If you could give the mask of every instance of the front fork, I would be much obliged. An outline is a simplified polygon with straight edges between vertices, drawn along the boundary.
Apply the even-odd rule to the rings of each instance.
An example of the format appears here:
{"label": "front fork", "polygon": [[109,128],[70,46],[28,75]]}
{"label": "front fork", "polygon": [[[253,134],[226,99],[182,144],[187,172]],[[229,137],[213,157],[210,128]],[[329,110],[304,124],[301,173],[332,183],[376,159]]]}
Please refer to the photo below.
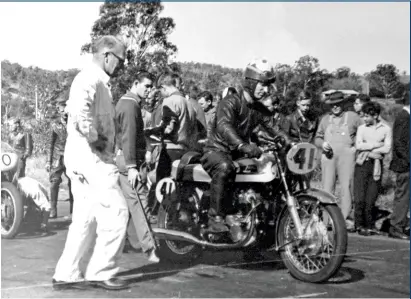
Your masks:
{"label": "front fork", "polygon": [[299,239],[303,239],[303,229],[300,218],[298,214],[298,210],[299,206],[297,201],[295,197],[293,196],[292,195],[289,189],[287,181],[285,172],[282,166],[282,163],[277,154],[276,152],[275,155],[277,162],[277,166],[278,166],[282,181],[283,182],[286,199],[286,203],[290,214],[296,229],[297,233],[297,238]]}

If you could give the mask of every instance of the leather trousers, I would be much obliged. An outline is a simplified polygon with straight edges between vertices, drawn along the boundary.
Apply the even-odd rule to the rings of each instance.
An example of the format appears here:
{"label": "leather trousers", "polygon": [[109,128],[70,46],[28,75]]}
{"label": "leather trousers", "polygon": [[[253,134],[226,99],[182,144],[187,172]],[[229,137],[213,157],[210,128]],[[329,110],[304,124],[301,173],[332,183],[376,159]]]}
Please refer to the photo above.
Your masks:
{"label": "leather trousers", "polygon": [[232,205],[232,191],[236,173],[236,169],[232,159],[232,156],[224,152],[210,151],[205,153],[201,159],[201,163],[205,171],[210,175],[211,179],[210,193],[211,207],[209,214],[212,216],[219,216],[224,217],[225,215],[230,213],[230,209]]}

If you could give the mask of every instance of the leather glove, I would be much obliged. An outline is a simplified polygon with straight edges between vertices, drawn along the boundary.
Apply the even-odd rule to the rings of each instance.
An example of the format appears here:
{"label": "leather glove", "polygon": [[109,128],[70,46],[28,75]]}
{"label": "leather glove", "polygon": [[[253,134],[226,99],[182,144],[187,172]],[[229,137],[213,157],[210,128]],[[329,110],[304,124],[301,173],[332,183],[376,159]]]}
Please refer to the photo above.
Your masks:
{"label": "leather glove", "polygon": [[262,151],[257,145],[253,144],[245,144],[241,146],[240,145],[239,151],[245,155],[249,158],[259,158],[262,154],[263,153]]}

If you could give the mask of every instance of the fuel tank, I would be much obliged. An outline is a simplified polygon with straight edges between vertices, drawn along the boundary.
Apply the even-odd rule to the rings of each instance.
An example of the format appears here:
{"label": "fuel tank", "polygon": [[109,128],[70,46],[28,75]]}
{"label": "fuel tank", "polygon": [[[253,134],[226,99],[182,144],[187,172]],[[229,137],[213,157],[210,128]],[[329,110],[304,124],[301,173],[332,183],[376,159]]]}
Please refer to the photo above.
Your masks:
{"label": "fuel tank", "polygon": [[[235,182],[260,182],[264,183],[269,182],[278,177],[278,171],[274,164],[274,158],[270,155],[263,155],[258,159],[242,158],[234,162],[237,174],[236,177]],[[178,170],[184,172],[179,176],[181,181],[188,181],[197,182],[210,183],[211,179],[207,172],[203,169],[202,165],[197,163],[193,164],[188,164],[183,167],[180,166],[180,160],[173,161],[171,176],[176,179]]]}

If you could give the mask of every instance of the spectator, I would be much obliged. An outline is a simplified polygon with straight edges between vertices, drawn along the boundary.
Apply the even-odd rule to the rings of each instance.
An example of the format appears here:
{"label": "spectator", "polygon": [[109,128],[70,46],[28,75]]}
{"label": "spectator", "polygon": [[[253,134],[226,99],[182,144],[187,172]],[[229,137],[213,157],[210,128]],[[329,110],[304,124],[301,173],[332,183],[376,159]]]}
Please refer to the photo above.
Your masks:
{"label": "spectator", "polygon": [[276,96],[272,95],[268,95],[270,96],[265,97],[261,102],[268,110],[272,116],[270,126],[276,130],[276,131],[280,130],[283,126],[284,125],[285,117],[279,110],[279,100]]}
{"label": "spectator", "polygon": [[[344,96],[343,92],[334,92],[325,102],[331,106],[331,113],[323,117],[320,122],[315,138],[315,144],[323,149],[323,154],[321,160],[323,189],[328,192],[334,194],[335,190],[336,179],[337,175],[341,186],[341,201],[340,205],[344,218],[347,219],[351,210],[353,194],[353,182],[355,159],[355,138],[358,128],[361,124],[360,117],[354,112],[343,110]],[[347,228],[352,231],[354,228],[351,223],[347,222]]]}
{"label": "spectator", "polygon": [[367,102],[362,107],[362,115],[364,122],[358,129],[356,137],[356,143],[357,157],[354,176],[355,220],[355,226],[359,234],[366,236],[376,232],[374,228],[376,217],[374,214],[376,201],[381,187],[382,169],[382,161],[385,154],[388,154],[391,149],[392,139],[391,128],[380,121],[379,116],[381,107],[376,103],[372,102]]}
{"label": "spectator", "polygon": [[359,94],[356,98],[354,102],[354,110],[361,118],[363,114],[362,109],[363,105],[367,103],[371,102],[371,100],[369,96],[364,94]]}
{"label": "spectator", "polygon": [[67,114],[65,111],[66,103],[66,99],[61,99],[57,101],[58,117],[51,125],[49,144],[49,151],[48,160],[46,164],[46,171],[49,172],[50,188],[50,199],[51,205],[50,218],[57,218],[57,206],[59,190],[59,187],[62,181],[61,176],[64,173],[68,180],[69,197],[70,207],[70,215],[72,214],[73,208],[73,196],[71,188],[71,181],[67,174],[66,168],[64,162],[64,152],[67,135]]}
{"label": "spectator", "polygon": [[231,95],[233,95],[238,94],[237,90],[233,87],[226,87],[223,91],[222,95],[222,99],[223,99],[228,96]]}
{"label": "spectator", "polygon": [[215,116],[216,110],[212,103],[213,103],[213,97],[211,93],[207,91],[203,91],[198,97],[198,102],[200,105],[205,114],[206,123],[207,131],[207,136],[209,135],[211,128],[212,125],[215,120]]}
{"label": "spectator", "polygon": [[301,92],[296,102],[297,108],[291,115],[287,116],[284,122],[282,128],[284,132],[288,134],[291,139],[296,142],[307,142],[311,143],[315,141],[314,140],[315,134],[317,130],[319,121],[317,117],[313,114],[311,109],[312,101],[312,95],[307,92]]}
{"label": "spectator", "polygon": [[18,179],[17,183],[17,187],[19,191],[23,198],[23,202],[27,204],[32,203],[41,211],[42,219],[41,224],[41,228],[44,232],[48,232],[48,223],[51,207],[47,193],[47,189],[40,183],[36,180],[32,178],[28,177],[23,177]]}
{"label": "spectator", "polygon": [[409,226],[409,221],[407,218],[407,214],[409,210],[409,181],[410,177],[409,144],[410,140],[409,138],[410,98],[409,91],[406,91],[403,97],[403,101],[404,107],[395,120],[393,127],[393,155],[390,167],[396,174],[396,186],[394,198],[394,206],[390,221],[389,235],[394,238],[405,239],[409,239],[409,231],[405,231],[408,224]]}
{"label": "spectator", "polygon": [[119,99],[116,107],[117,140],[116,145],[119,150],[117,154],[116,161],[120,174],[120,185],[128,205],[131,216],[129,223],[128,235],[128,239],[134,248],[139,247],[135,233],[136,233],[141,245],[143,252],[147,254],[149,261],[156,262],[160,262],[156,254],[156,244],[150,233],[145,212],[142,208],[147,208],[147,191],[144,183],[141,179],[141,167],[144,161],[144,156],[146,147],[144,133],[143,134],[144,126],[140,104],[148,97],[153,86],[154,76],[147,72],[143,71],[137,74],[134,82],[129,92]]}
{"label": "spectator", "polygon": [[[191,85],[189,90],[189,94],[188,105],[193,109],[194,113],[194,117],[197,121],[197,136],[194,138],[197,140],[205,138],[207,133],[207,126],[206,117],[201,105],[198,101],[199,97],[200,91],[197,86],[193,85]],[[196,150],[200,150],[200,147],[198,145],[194,145]]]}
{"label": "spectator", "polygon": [[[124,242],[129,214],[127,203],[121,191],[119,183],[119,172],[114,160],[115,156],[115,110],[109,84],[110,77],[114,77],[122,67],[125,61],[126,49],[123,43],[113,36],[103,36],[95,41],[92,46],[93,62],[77,74],[72,83],[66,109],[68,113],[67,133],[67,140],[65,150],[65,160],[67,171],[72,183],[72,190],[76,203],[73,208],[73,218],[68,232],[64,250],[57,264],[53,280],[53,289],[59,289],[97,287],[109,290],[118,290],[128,288],[128,282],[115,277],[120,269],[118,263]],[[88,252],[92,248],[92,254],[87,264],[84,276],[80,268],[80,263]],[[85,278],[89,283],[84,283]]]}
{"label": "spectator", "polygon": [[22,128],[21,121],[19,118],[15,118],[10,121],[10,130],[11,132],[8,137],[8,142],[10,146],[14,149],[19,156],[19,172],[18,177],[24,177],[25,175],[26,161],[29,156],[31,156],[33,148],[33,142],[31,134]]}

